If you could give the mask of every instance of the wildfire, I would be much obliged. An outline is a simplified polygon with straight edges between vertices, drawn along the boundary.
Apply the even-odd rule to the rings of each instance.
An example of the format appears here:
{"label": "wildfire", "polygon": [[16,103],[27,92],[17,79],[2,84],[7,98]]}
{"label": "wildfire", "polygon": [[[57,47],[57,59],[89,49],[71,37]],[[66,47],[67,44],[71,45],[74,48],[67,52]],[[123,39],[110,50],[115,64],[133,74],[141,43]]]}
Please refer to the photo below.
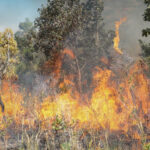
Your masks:
{"label": "wildfire", "polygon": [[114,48],[116,51],[117,52],[120,54],[123,54],[122,50],[120,49],[119,48],[120,37],[119,36],[119,28],[122,23],[126,21],[126,18],[122,18],[121,20],[116,22],[115,25],[115,31],[116,37],[114,39]]}
{"label": "wildfire", "polygon": [[[6,82],[3,87],[1,94],[6,107],[5,109],[5,113],[0,115],[1,129],[6,128],[6,121],[3,120],[3,115],[9,120],[19,126],[24,125],[35,128],[37,120],[41,123],[42,128],[51,128],[52,122],[56,116],[63,116],[70,126],[74,121],[75,125],[75,128],[83,128],[98,129],[100,128],[112,130],[122,130],[126,132],[128,131],[130,127],[142,123],[148,126],[147,121],[144,116],[148,116],[150,106],[149,95],[149,89],[148,80],[144,74],[142,65],[140,67],[140,62],[136,62],[133,66],[129,71],[129,75],[123,80],[118,84],[117,82],[113,81],[114,75],[111,70],[103,69],[96,67],[93,73],[93,81],[92,85],[95,85],[95,88],[89,101],[84,95],[84,99],[81,100],[77,91],[75,96],[72,95],[72,90],[74,85],[70,78],[66,78],[63,83],[59,84],[62,88],[64,83],[64,85],[70,85],[70,89],[67,91],[62,93],[58,93],[55,97],[49,96],[44,99],[43,102],[39,102],[37,97],[31,97],[30,104],[27,105],[23,97],[23,93],[19,92],[17,87],[15,85],[11,86]],[[67,54],[69,54],[72,59],[74,55],[67,50]],[[60,71],[57,72],[60,73]]]}
{"label": "wildfire", "polygon": [[[0,113],[0,129],[4,129],[13,123],[17,126],[22,126],[24,125],[30,127],[35,128],[38,122],[43,129],[48,129],[52,128],[52,124],[56,116],[62,116],[71,127],[73,125],[75,129],[83,128],[90,129],[108,129],[111,131],[121,130],[126,133],[132,126],[137,126],[141,123],[148,127],[150,126],[148,120],[147,122],[147,117],[149,117],[150,99],[149,79],[145,76],[144,70],[146,69],[146,65],[142,62],[138,61],[131,67],[128,74],[118,83],[117,78],[115,81],[116,76],[111,70],[107,69],[102,69],[97,66],[93,72],[93,81],[91,85],[95,89],[92,89],[92,93],[90,98],[85,95],[81,99],[80,95],[76,89],[73,81],[74,75],[67,75],[64,79],[59,85],[59,89],[64,89],[69,86],[68,90],[64,90],[58,93],[54,96],[50,95],[44,98],[42,103],[38,99],[38,97],[34,97],[30,95],[28,96],[29,101],[25,101],[24,98],[25,96],[23,92],[19,92],[17,85],[10,85],[6,82],[4,82],[3,87],[1,91],[1,95],[5,105],[5,110],[4,114]],[[60,78],[61,71],[60,71],[62,63],[59,57],[58,64],[56,62],[57,69],[55,73],[54,79],[57,80]],[[63,55],[67,55],[73,60],[76,58],[74,53],[68,49],[64,49]],[[52,84],[50,88],[54,88],[58,83],[56,84]],[[125,21],[125,19],[119,22]],[[105,61],[102,59],[103,63]]]}

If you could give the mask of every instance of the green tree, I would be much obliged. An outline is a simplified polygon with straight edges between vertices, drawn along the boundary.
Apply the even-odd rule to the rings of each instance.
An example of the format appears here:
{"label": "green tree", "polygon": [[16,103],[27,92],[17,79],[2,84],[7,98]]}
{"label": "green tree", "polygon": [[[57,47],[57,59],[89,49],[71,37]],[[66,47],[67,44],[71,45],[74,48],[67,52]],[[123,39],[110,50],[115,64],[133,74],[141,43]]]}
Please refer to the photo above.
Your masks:
{"label": "green tree", "polygon": [[[32,83],[29,79],[33,79],[34,74],[38,69],[38,65],[41,61],[43,55],[36,52],[35,51],[35,47],[34,49],[36,34],[37,32],[32,22],[28,19],[24,20],[26,21],[20,23],[19,26],[19,32],[18,30],[15,34],[15,38],[17,42],[18,48],[20,52],[20,58],[19,56],[20,62],[17,67],[17,75],[18,73],[20,83],[24,84],[25,85],[31,85]],[[27,80],[28,79],[28,82]]]}
{"label": "green tree", "polygon": [[78,0],[77,1],[67,0],[54,0],[52,1],[50,0],[47,1],[47,6],[44,7],[44,5],[40,10],[39,8],[40,16],[40,17],[36,19],[35,24],[38,29],[39,32],[38,33],[36,43],[36,48],[43,52],[47,58],[48,60],[49,58],[53,59],[54,55],[58,52],[59,52],[65,47],[64,42],[65,40],[68,36],[70,32],[72,32],[79,26],[81,17],[80,18],[81,10],[81,5],[80,5]]}
{"label": "green tree", "polygon": [[18,50],[16,41],[15,41],[13,33],[11,29],[6,29],[5,31],[0,33],[0,82],[5,78],[10,78],[16,76],[16,65],[18,61],[18,55],[19,51]]}
{"label": "green tree", "polygon": [[[76,56],[75,63],[74,62],[72,64],[66,61],[66,65],[70,64],[71,69],[68,69],[68,67],[64,66],[65,72],[69,72],[68,73],[72,71],[73,74],[76,74],[76,79],[77,86],[80,92],[80,93],[87,92],[89,89],[92,79],[92,75],[91,73],[94,67],[97,66],[101,66],[100,58],[103,56],[109,56],[109,49],[113,42],[114,32],[112,31],[105,31],[104,26],[102,15],[103,7],[103,2],[98,0],[92,1],[94,0],[88,0],[83,3],[82,4],[81,18],[80,28],[69,34],[69,37],[66,42],[66,46],[71,48]],[[71,67],[74,63],[74,67]]]}
{"label": "green tree", "polygon": [[27,18],[26,17],[25,22],[21,22],[19,25],[19,29],[25,32],[27,32],[33,28],[33,23]]}
{"label": "green tree", "polygon": [[[39,31],[37,35],[36,45],[39,51],[41,51],[44,53],[48,60],[56,62],[57,58],[53,57],[63,54],[61,52],[64,48],[68,48],[72,50],[75,55],[75,59],[71,60],[67,58],[66,60],[64,57],[64,61],[62,67],[62,75],[74,74],[74,80],[76,84],[77,89],[82,93],[87,90],[89,86],[92,79],[92,73],[91,75],[92,70],[96,65],[100,65],[100,57],[109,53],[109,48],[113,42],[114,32],[109,31],[105,31],[104,26],[103,20],[101,15],[103,10],[103,3],[99,0],[90,0],[84,1],[76,0],[78,1],[70,0],[54,0],[52,1],[48,0],[47,6],[43,7],[39,9],[40,13],[40,17],[36,19],[35,24]],[[86,81],[87,83],[85,88],[84,84]]]}
{"label": "green tree", "polygon": [[[146,7],[143,17],[144,15],[144,21],[148,21],[149,23],[150,19],[150,0],[144,0],[144,2],[146,6]],[[147,28],[143,30],[143,34],[142,35],[146,37],[149,35],[150,35],[150,28]]]}
{"label": "green tree", "polygon": [[[150,43],[146,43],[140,40],[140,42],[142,50],[142,55],[145,60],[148,64],[150,67]],[[144,2],[146,6],[146,8],[143,16],[144,20],[145,21],[150,22],[150,0],[144,0]],[[147,29],[143,29],[142,34],[142,35],[146,37],[150,35],[150,28],[145,28]]]}

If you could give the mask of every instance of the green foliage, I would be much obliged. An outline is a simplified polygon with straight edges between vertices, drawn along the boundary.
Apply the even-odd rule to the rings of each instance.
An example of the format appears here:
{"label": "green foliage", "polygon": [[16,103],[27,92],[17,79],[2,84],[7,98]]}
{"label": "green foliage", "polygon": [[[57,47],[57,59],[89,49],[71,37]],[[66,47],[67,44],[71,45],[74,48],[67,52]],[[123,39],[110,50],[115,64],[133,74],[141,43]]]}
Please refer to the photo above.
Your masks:
{"label": "green foliage", "polygon": [[[34,43],[34,39],[36,34],[36,32],[31,22],[27,19],[26,20],[26,21],[22,23],[19,24],[19,28],[20,30],[15,33],[15,37],[18,45],[18,49],[20,50],[20,54],[21,64],[20,64],[22,67],[22,63],[27,67],[28,67],[30,63],[30,67],[31,66],[31,62],[33,61]],[[18,70],[21,72],[23,72],[23,70]]]}
{"label": "green foliage", "polygon": [[[79,49],[80,47],[85,49],[87,48],[91,50],[92,48],[92,50],[91,54],[96,47],[97,46],[103,46],[103,48],[107,46],[109,47],[112,43],[112,36],[108,37],[108,33],[104,32],[101,14],[103,10],[103,4],[102,2],[98,0],[92,1],[93,0],[88,0],[88,1],[83,3],[82,4],[80,0],[75,1],[69,0],[54,0],[52,1],[48,0],[47,4],[48,5],[39,9],[40,15],[40,17],[36,19],[35,24],[39,31],[37,35],[36,44],[37,49],[38,49],[44,53],[48,59],[52,57],[53,57],[53,53],[55,53],[59,52],[65,47],[71,46],[70,47],[74,47]],[[102,42],[103,43],[101,45],[100,42]]]}
{"label": "green foliage", "polygon": [[4,76],[6,78],[10,78],[16,76],[16,65],[18,61],[18,52],[19,52],[18,50],[16,41],[15,41],[13,33],[11,29],[6,29],[4,32],[0,33],[0,80],[3,80]]}
{"label": "green foliage", "polygon": [[38,30],[38,33],[36,39],[36,49],[44,54],[47,60],[54,62],[58,61],[56,57],[61,55],[61,51],[65,48],[70,48],[74,53],[76,57],[72,62],[68,59],[64,59],[64,61],[61,69],[63,73],[60,75],[64,76],[70,74],[74,74],[76,79],[75,79],[76,86],[80,93],[87,92],[86,89],[89,89],[83,84],[83,80],[88,83],[86,84],[89,88],[90,83],[92,79],[91,71],[96,65],[100,65],[100,57],[106,55],[106,53],[108,57],[109,52],[109,48],[113,42],[114,32],[111,31],[105,32],[103,20],[101,15],[103,10],[103,2],[96,0],[91,0],[83,1],[79,0],[75,1],[71,0],[54,0],[52,1],[48,0],[47,5],[42,7],[39,11],[40,13],[40,17],[36,19],[35,24]]}
{"label": "green foliage", "polygon": [[150,143],[149,143],[144,146],[144,150],[150,150]]}
{"label": "green foliage", "polygon": [[[140,42],[142,50],[142,56],[150,67],[150,43],[147,44],[140,40]],[[150,22],[150,0],[144,0],[144,2],[146,6],[145,13],[144,11],[143,17],[144,21]],[[145,36],[146,37],[150,35],[150,28],[145,28],[147,29],[143,29],[142,32],[142,36]]]}
{"label": "green foliage", "polygon": [[92,146],[93,140],[91,139],[88,146],[88,150],[92,150]]}
{"label": "green foliage", "polygon": [[[18,30],[15,34],[15,38],[17,42],[18,48],[20,52],[20,62],[17,66],[17,73],[19,77],[20,83],[24,84],[25,86],[26,82],[25,77],[26,76],[29,78],[34,78],[32,77],[35,71],[36,72],[38,69],[39,64],[44,58],[42,54],[40,53],[35,52],[35,48],[34,47],[36,34],[37,32],[34,26],[33,27],[33,23],[28,20],[30,19],[26,19],[25,22],[20,23],[19,26],[19,32]],[[30,84],[32,84],[31,82]]]}
{"label": "green foliage", "polygon": [[64,150],[71,150],[71,147],[69,143],[64,143],[62,144],[61,145],[61,149]]}
{"label": "green foliage", "polygon": [[[104,26],[103,20],[101,15],[103,10],[103,4],[101,1],[97,0],[93,1],[92,0],[88,0],[82,4],[81,18],[82,18],[80,25],[80,28],[71,33],[70,33],[69,37],[66,42],[66,45],[71,48],[74,53],[76,57],[75,61],[71,64],[69,61],[65,63],[64,68],[66,74],[72,73],[76,75],[75,79],[81,79],[77,81],[76,82],[76,86],[80,93],[81,93],[85,92],[86,94],[90,86],[92,79],[92,73],[91,75],[92,69],[96,66],[97,66],[101,65],[100,61],[100,57],[105,56],[109,56],[109,49],[113,42],[113,36],[114,36],[112,31],[105,31]],[[83,82],[85,82],[88,84],[83,84]],[[69,66],[69,70],[67,66]]]}
{"label": "green foliage", "polygon": [[25,22],[21,22],[19,25],[19,29],[25,32],[27,32],[33,28],[33,26],[32,22],[29,22],[31,21],[27,18],[26,17]]}
{"label": "green foliage", "polygon": [[142,51],[142,56],[147,64],[150,66],[150,43],[147,44],[140,40],[140,43]]}
{"label": "green foliage", "polygon": [[[144,2],[147,8],[146,9],[143,16],[145,22],[146,21],[150,21],[150,0],[144,0]],[[146,37],[149,35],[150,35],[150,28],[147,28],[143,30],[143,34],[142,35]]]}
{"label": "green foliage", "polygon": [[58,130],[62,130],[66,128],[67,126],[66,125],[66,121],[65,123],[64,118],[60,117],[57,115],[55,119],[52,124],[52,129],[58,131]]}
{"label": "green foliage", "polygon": [[80,5],[78,0],[76,1],[68,0],[54,0],[52,1],[48,0],[47,2],[47,6],[40,9],[39,8],[40,16],[40,17],[36,19],[35,24],[38,29],[38,34],[36,42],[36,48],[43,52],[48,59],[53,57],[54,53],[60,52],[64,47],[64,42],[65,40],[68,36],[70,32],[72,32],[79,27],[80,22],[81,18],[80,16],[81,12],[81,5]]}

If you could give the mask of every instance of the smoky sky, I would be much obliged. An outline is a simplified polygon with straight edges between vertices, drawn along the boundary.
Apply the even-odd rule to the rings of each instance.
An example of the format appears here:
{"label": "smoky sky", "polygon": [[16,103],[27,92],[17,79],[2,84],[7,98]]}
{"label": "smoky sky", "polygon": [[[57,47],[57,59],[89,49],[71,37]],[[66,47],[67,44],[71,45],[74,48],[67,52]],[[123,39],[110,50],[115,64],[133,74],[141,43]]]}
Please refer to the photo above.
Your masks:
{"label": "smoky sky", "polygon": [[125,52],[123,53],[128,53],[129,55],[137,57],[139,54],[141,50],[139,44],[139,39],[146,40],[141,36],[142,34],[142,29],[149,25],[149,24],[143,21],[143,14],[145,9],[144,0],[104,0],[104,7],[103,16],[105,24],[105,25],[108,29],[112,29],[115,30],[115,22],[120,20],[121,18],[126,17],[127,19],[127,21],[123,23],[120,27],[120,43],[119,47]]}
{"label": "smoky sky", "polygon": [[[104,10],[102,14],[104,21],[106,29],[110,29],[115,30],[115,22],[120,20],[122,17],[126,17],[127,21],[120,26],[120,49],[121,47],[126,54],[126,52],[133,56],[137,56],[140,52],[140,48],[138,40],[141,38],[141,32],[144,27],[150,24],[146,24],[143,20],[143,14],[145,9],[144,0],[104,0]],[[8,27],[12,28],[14,32],[18,30],[18,27],[19,23],[25,20],[25,18],[29,18],[31,21],[35,21],[34,20],[38,15],[37,9],[41,7],[42,4],[46,4],[46,0],[0,0],[0,31],[1,31]]]}

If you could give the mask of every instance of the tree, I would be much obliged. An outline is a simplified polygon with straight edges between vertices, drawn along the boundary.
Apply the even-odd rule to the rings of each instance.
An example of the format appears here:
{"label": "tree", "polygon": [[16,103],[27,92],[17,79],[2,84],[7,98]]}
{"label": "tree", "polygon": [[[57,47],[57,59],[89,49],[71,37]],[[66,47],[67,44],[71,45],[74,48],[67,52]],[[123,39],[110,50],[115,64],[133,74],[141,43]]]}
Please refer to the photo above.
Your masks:
{"label": "tree", "polygon": [[[110,31],[108,32],[104,30],[104,25],[103,20],[101,15],[103,10],[103,3],[99,0],[90,0],[84,1],[76,0],[78,1],[68,0],[54,0],[52,1],[48,0],[47,6],[43,7],[39,9],[40,13],[40,17],[36,19],[35,24],[38,29],[36,44],[38,50],[43,52],[48,60],[53,62],[57,62],[57,57],[64,54],[60,52],[65,48],[70,48],[76,57],[70,61],[70,59],[64,57],[63,64],[61,67],[62,74],[60,75],[65,76],[70,74],[74,74],[74,82],[76,86],[80,93],[87,92],[86,89],[89,89],[90,82],[92,81],[92,73],[91,75],[92,70],[96,65],[100,65],[100,58],[104,55],[109,54],[109,48],[113,42],[113,38],[114,34]],[[84,84],[86,81],[87,83],[85,88]]]}
{"label": "tree", "polygon": [[25,21],[20,23],[19,25],[19,29],[27,33],[27,32],[33,28],[33,23],[27,18],[26,17]]}
{"label": "tree", "polygon": [[[145,60],[148,64],[150,67],[150,43],[148,43],[148,44],[140,40],[140,42],[142,50],[142,55]],[[146,9],[143,16],[144,16],[144,21],[146,21],[150,22],[150,0],[144,0],[144,2],[147,8]],[[146,37],[150,35],[150,28],[145,28],[147,29],[143,29],[142,34],[142,35]]]}
{"label": "tree", "polygon": [[26,19],[25,22],[21,22],[19,25],[19,32],[18,30],[15,34],[15,38],[17,42],[19,50],[22,52],[24,51],[22,50],[28,48],[32,49],[33,47],[33,40],[35,35],[33,34],[35,34],[34,31],[35,33],[34,28],[32,22],[29,21],[29,19]]}
{"label": "tree", "polygon": [[16,41],[15,41],[13,33],[11,29],[6,29],[5,31],[0,33],[0,82],[5,78],[10,78],[14,76],[16,76],[16,65],[18,61],[18,52],[19,52],[18,50]]}
{"label": "tree", "polygon": [[20,62],[17,66],[17,75],[18,73],[20,83],[22,83],[24,85],[28,85],[28,86],[32,85],[32,83],[29,79],[33,79],[34,74],[38,69],[38,65],[41,61],[41,59],[42,55],[35,52],[34,45],[35,44],[36,32],[37,32],[32,22],[27,18],[25,21],[20,23],[19,26],[19,32],[18,30],[15,34],[15,38],[17,42],[18,48],[20,52],[20,58],[19,56]]}
{"label": "tree", "polygon": [[147,64],[150,66],[150,43],[148,43],[148,44],[140,40],[140,43],[142,51],[141,55]]}
{"label": "tree", "polygon": [[[65,72],[69,72],[72,70],[73,74],[77,74],[76,79],[77,80],[79,81],[74,82],[79,84],[77,86],[81,93],[87,92],[87,90],[91,91],[93,90],[89,90],[90,85],[92,80],[92,76],[91,72],[95,66],[101,66],[100,58],[103,56],[108,57],[109,57],[109,48],[112,44],[113,42],[114,32],[112,31],[105,31],[104,26],[102,15],[103,7],[103,2],[102,2],[98,0],[92,1],[94,0],[88,0],[83,3],[82,4],[81,18],[80,28],[71,33],[70,34],[69,38],[67,39],[66,46],[71,48],[76,56],[75,63],[74,63],[76,67],[74,67],[75,69],[74,70],[70,69],[65,69]],[[70,64],[71,63],[66,63],[66,65]],[[69,67],[65,67],[63,68],[67,68]]]}
{"label": "tree", "polygon": [[51,59],[64,48],[64,42],[66,38],[67,38],[69,33],[73,31],[79,26],[80,22],[81,5],[80,5],[78,0],[77,1],[67,0],[52,0],[54,1],[48,0],[47,2],[47,6],[45,7],[43,6],[40,10],[39,8],[40,16],[40,17],[36,19],[35,24],[38,29],[39,32],[38,33],[36,43],[36,48],[43,52],[47,58],[47,59],[51,58]]}
{"label": "tree", "polygon": [[[150,0],[144,0],[144,2],[147,8],[146,9],[143,16],[144,16],[144,21],[148,21],[149,23],[150,19]],[[142,31],[144,33],[142,35],[146,37],[149,35],[150,35],[150,28],[147,28]]]}

